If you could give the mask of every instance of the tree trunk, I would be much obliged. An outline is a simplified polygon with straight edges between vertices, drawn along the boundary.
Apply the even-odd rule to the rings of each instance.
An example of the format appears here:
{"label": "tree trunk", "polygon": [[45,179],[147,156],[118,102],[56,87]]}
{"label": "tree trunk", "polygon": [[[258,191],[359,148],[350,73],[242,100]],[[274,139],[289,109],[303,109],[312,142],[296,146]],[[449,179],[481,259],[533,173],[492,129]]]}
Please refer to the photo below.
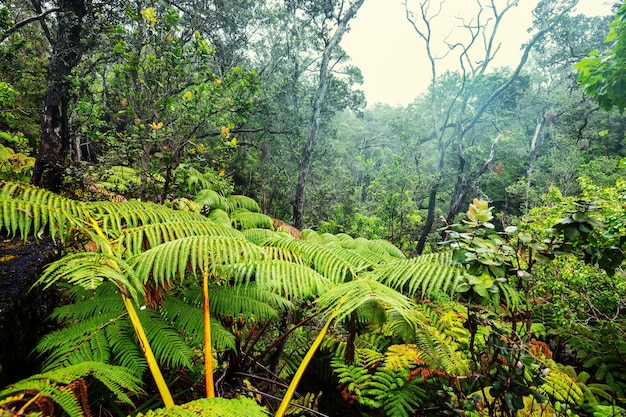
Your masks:
{"label": "tree trunk", "polygon": [[68,121],[68,106],[70,95],[70,75],[80,61],[82,52],[81,37],[82,20],[86,14],[86,10],[84,0],[59,0],[58,29],[48,69],[44,108],[43,112],[41,141],[31,181],[32,184],[57,192],[60,187],[66,161],[70,148]]}
{"label": "tree trunk", "polygon": [[302,229],[303,225],[303,214],[305,199],[305,193],[308,174],[312,164],[314,148],[317,141],[322,108],[326,99],[326,95],[329,83],[330,61],[333,52],[341,40],[347,28],[349,22],[355,15],[358,10],[364,2],[364,0],[357,0],[338,22],[337,27],[332,37],[325,46],[322,56],[319,72],[319,77],[316,95],[314,102],[310,126],[306,142],[301,155],[299,163],[299,174],[293,204],[293,224],[297,229]]}

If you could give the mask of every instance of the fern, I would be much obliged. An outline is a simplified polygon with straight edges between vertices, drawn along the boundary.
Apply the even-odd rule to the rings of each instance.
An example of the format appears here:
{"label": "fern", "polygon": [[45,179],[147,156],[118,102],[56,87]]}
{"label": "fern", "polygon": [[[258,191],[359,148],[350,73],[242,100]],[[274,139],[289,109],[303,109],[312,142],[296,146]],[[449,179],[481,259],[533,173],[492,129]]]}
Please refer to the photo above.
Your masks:
{"label": "fern", "polygon": [[281,235],[272,230],[263,228],[249,228],[241,231],[247,240],[260,246],[264,246],[266,242]]}
{"label": "fern", "polygon": [[130,265],[120,258],[97,252],[80,252],[74,254],[70,254],[48,265],[35,285],[44,285],[45,289],[60,280],[65,280],[71,284],[78,285],[86,289],[94,289],[100,286],[104,281],[113,281],[136,300],[143,294],[143,288],[138,276]]}
{"label": "fern", "polygon": [[[340,250],[309,242],[288,237],[281,237],[270,240],[267,244],[269,246],[286,248],[290,250],[303,258],[305,262],[312,264],[313,268],[318,272],[326,277],[334,283],[340,283],[351,279],[355,277],[359,268],[346,259],[348,252],[344,250]],[[354,260],[357,256],[353,256],[351,260]]]}
{"label": "fern", "polygon": [[181,282],[188,270],[194,272],[208,268],[214,271],[218,266],[232,264],[257,261],[263,258],[264,254],[261,248],[245,240],[225,237],[191,236],[162,244],[135,256],[132,261],[138,275],[143,282],[153,280],[160,287],[168,285],[178,276]]}
{"label": "fern", "polygon": [[206,219],[201,221],[173,221],[162,223],[151,224],[122,230],[116,240],[122,245],[121,247],[131,255],[135,255],[166,242],[186,237],[195,236],[230,237],[244,240],[244,235],[240,232],[232,228],[217,224]]}
{"label": "fern", "polygon": [[412,297],[417,295],[426,296],[435,293],[439,291],[443,291],[448,294],[453,294],[461,276],[465,272],[461,268],[452,265],[451,252],[443,252],[445,253],[435,254],[423,255],[407,260],[392,262],[375,267],[374,270],[381,282],[391,287],[405,292]]}
{"label": "fern", "polygon": [[260,213],[261,211],[259,204],[253,199],[249,197],[241,195],[230,195],[227,199],[228,212],[231,213],[241,209],[251,212]]}
{"label": "fern", "polygon": [[226,212],[230,208],[227,200],[224,196],[217,192],[211,189],[203,189],[196,194],[195,202],[213,209],[220,209]]}
{"label": "fern", "polygon": [[410,299],[372,279],[368,278],[362,278],[337,285],[319,297],[316,301],[317,306],[339,320],[347,318],[352,312],[357,310],[360,306],[368,302],[373,302],[378,303],[386,310],[392,310],[398,312],[408,321],[415,319],[415,316],[410,313],[413,304]]}
{"label": "fern", "polygon": [[235,212],[230,215],[231,222],[236,229],[242,230],[256,228],[260,228],[272,230],[274,229],[272,218],[266,215],[259,213],[247,211],[242,211],[240,210]]}
{"label": "fern", "polygon": [[[5,406],[13,408],[24,405],[21,403],[25,398],[20,394],[36,392],[35,396],[48,397],[60,406],[70,416],[83,417],[83,407],[80,403],[71,389],[66,389],[71,383],[87,377],[91,377],[100,382],[105,386],[115,395],[117,399],[127,404],[132,405],[128,392],[135,394],[141,392],[139,385],[140,381],[125,368],[96,362],[85,362],[36,375],[11,385],[0,391],[0,402]],[[10,406],[12,401],[14,405]]]}
{"label": "fern", "polygon": [[299,299],[307,299],[325,292],[333,285],[329,280],[312,269],[298,263],[276,260],[266,260],[266,261],[249,264],[242,264],[229,266],[224,269],[224,274],[230,278],[236,283],[245,283],[250,282],[253,278],[259,288],[276,293],[284,297]]}
{"label": "fern", "polygon": [[250,417],[266,417],[270,415],[267,410],[259,405],[252,399],[244,397],[234,398],[235,399],[218,398],[202,399],[193,401],[182,405],[166,408],[147,411],[146,413],[138,413],[136,417],[212,417],[218,416],[223,417],[239,417],[243,416]]}

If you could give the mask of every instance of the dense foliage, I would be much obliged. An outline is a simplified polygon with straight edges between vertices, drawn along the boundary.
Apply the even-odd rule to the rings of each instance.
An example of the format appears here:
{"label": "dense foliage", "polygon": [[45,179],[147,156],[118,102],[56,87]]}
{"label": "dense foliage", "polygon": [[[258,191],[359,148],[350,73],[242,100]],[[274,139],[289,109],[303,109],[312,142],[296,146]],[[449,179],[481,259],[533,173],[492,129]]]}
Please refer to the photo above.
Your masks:
{"label": "dense foliage", "polygon": [[591,17],[573,14],[574,0],[538,1],[521,59],[515,68],[491,68],[497,35],[517,0],[483,3],[476,20],[466,20],[444,45],[459,66],[440,72],[441,58],[433,54],[441,21],[436,1],[405,2],[406,18],[425,48],[432,68],[430,88],[406,107],[364,106],[360,70],[351,66],[339,42],[364,1],[295,1],[147,2],[108,3],[62,0],[50,4],[16,1],[0,5],[0,235],[5,239],[51,238],[61,257],[46,267],[35,286],[56,290],[63,298],[51,317],[55,327],[39,340],[34,353],[41,361],[41,372],[22,380],[2,375],[10,384],[0,390],[0,415],[21,415],[129,415],[522,416],[626,416],[625,346],[626,162],[623,67],[625,5],[615,4],[615,16]]}

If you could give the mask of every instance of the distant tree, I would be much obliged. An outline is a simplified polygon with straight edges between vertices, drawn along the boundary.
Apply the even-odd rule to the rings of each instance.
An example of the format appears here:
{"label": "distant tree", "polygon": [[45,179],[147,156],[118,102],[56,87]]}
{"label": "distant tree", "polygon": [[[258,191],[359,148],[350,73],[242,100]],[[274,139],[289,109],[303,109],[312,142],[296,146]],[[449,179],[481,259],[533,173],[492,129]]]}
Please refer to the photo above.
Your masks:
{"label": "distant tree", "polygon": [[[447,160],[449,150],[456,150],[456,160],[453,164],[455,172],[454,189],[450,197],[446,221],[452,222],[465,203],[467,193],[471,191],[476,180],[487,171],[494,157],[496,147],[504,135],[496,117],[489,122],[493,125],[490,141],[483,142],[487,150],[478,160],[467,152],[468,144],[477,139],[471,133],[484,121],[487,110],[497,105],[499,99],[515,85],[533,47],[556,23],[560,17],[569,12],[576,5],[576,1],[541,2],[534,11],[539,17],[535,33],[525,46],[518,65],[508,76],[485,83],[488,78],[487,71],[499,49],[496,39],[506,15],[520,0],[508,0],[504,2],[477,2],[477,14],[470,20],[460,19],[459,26],[466,34],[458,40],[448,37],[444,39],[445,55],[437,56],[435,43],[437,22],[445,3],[420,0],[413,8],[411,2],[405,2],[406,18],[424,44],[431,71],[431,81],[429,89],[430,108],[429,115],[431,131],[421,139],[422,143],[435,141],[437,160],[434,177],[429,189],[428,213],[417,248],[418,253],[422,252],[435,221],[436,208]],[[455,92],[443,93],[440,81],[440,63],[443,58],[457,57],[458,63],[458,79],[449,81],[457,84]]]}
{"label": "distant tree", "polygon": [[595,50],[576,65],[579,71],[578,79],[585,91],[597,101],[601,107],[607,110],[617,107],[621,113],[626,107],[626,3],[618,9],[614,19],[610,26],[610,31],[605,40],[606,43],[610,43],[611,47],[605,51]]}

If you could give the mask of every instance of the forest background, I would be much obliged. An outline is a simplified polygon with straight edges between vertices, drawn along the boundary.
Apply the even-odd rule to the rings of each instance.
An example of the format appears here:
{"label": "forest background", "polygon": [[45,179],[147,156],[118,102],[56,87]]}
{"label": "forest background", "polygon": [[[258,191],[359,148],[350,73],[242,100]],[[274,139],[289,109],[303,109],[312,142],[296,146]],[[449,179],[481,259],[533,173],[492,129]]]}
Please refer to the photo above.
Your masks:
{"label": "forest background", "polygon": [[[366,105],[360,69],[352,65],[341,45],[365,0],[248,1],[130,3],[60,0],[56,3],[5,1],[0,9],[0,180],[3,181],[3,230],[9,236],[49,235],[61,241],[65,264],[73,256],[99,253],[111,261],[102,272],[100,260],[80,263],[91,267],[92,276],[112,279],[109,270],[121,272],[114,281],[126,300],[143,300],[178,338],[168,349],[156,333],[157,357],[172,378],[188,367],[187,384],[204,384],[209,395],[211,373],[220,372],[222,382],[245,387],[243,376],[269,369],[273,381],[295,378],[298,363],[304,356],[292,339],[301,328],[299,337],[310,342],[332,320],[346,328],[332,328],[341,348],[327,344],[324,358],[318,358],[319,385],[339,385],[339,399],[354,415],[410,415],[445,412],[464,415],[515,415],[520,409],[533,415],[567,412],[620,415],[626,381],[623,377],[624,148],[623,5],[618,1],[609,16],[588,16],[575,13],[576,0],[537,1],[519,58],[511,66],[497,66],[501,39],[518,0],[476,1],[475,14],[455,17],[453,31],[446,11],[452,1],[405,1],[398,23],[410,27],[429,72],[414,75],[429,87],[406,106]],[[313,283],[295,271],[302,294],[293,285],[272,291],[292,303],[272,306],[273,312],[260,312],[248,293],[246,301],[227,301],[213,312],[224,335],[213,347],[205,340],[203,361],[238,365],[194,374],[194,346],[175,319],[184,313],[163,312],[162,298],[173,286],[176,273],[187,291],[186,272],[201,270],[215,284],[237,287],[263,281],[260,267],[241,267],[252,258],[215,262],[217,245],[204,250],[202,263],[187,265],[181,252],[168,252],[166,272],[149,254],[165,242],[135,248],[128,240],[120,252],[122,230],[164,223],[164,217],[126,216],[121,208],[101,208],[97,203],[108,199],[138,204],[128,209],[188,211],[236,230],[258,230],[245,237],[260,247],[279,247],[290,255],[280,255],[291,264],[304,264],[332,282]],[[148,378],[138,355],[131,361],[115,347],[69,352],[61,341],[67,335],[40,339],[38,349],[47,372],[83,362],[98,349],[100,362],[127,367],[136,378]],[[386,256],[375,261],[364,255],[326,264],[335,255],[285,241],[257,229],[356,250],[342,239],[376,242]],[[111,296],[100,279],[87,284],[81,268],[56,274],[57,263],[47,269],[43,280],[69,280],[96,293],[72,293],[71,302]],[[377,295],[360,304],[342,307],[340,284],[366,285]],[[86,318],[70,308],[54,314],[69,329]],[[387,257],[407,258],[433,267],[427,271],[392,263]],[[322,398],[334,397],[318,385],[307,398],[309,410]],[[55,198],[64,199],[62,218],[75,224],[66,231],[60,227]],[[19,181],[49,190],[30,202],[27,185],[17,186]],[[403,326],[424,326],[428,322],[426,336],[407,336]],[[37,402],[13,397],[16,390],[3,390],[7,404],[23,400],[25,409]],[[419,318],[395,310],[411,300]],[[387,342],[365,341],[373,325]],[[149,404],[134,382],[124,387]],[[393,400],[382,394],[397,377]],[[454,340],[450,352],[435,343]],[[179,289],[176,296],[189,301],[192,296]],[[14,383],[17,375],[3,375],[5,383]],[[227,246],[241,256],[249,250]],[[156,382],[164,405],[171,405]],[[546,379],[546,368],[559,382]],[[254,389],[273,396],[273,389]]]}

